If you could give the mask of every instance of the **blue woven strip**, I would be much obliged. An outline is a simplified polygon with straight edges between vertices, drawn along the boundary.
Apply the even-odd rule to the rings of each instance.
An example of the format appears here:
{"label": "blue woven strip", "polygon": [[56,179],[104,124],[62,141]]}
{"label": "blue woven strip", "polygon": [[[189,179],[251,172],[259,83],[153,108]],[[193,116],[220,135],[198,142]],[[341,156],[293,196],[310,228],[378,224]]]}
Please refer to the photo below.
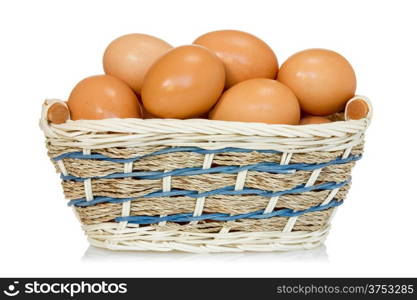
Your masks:
{"label": "blue woven strip", "polygon": [[255,151],[262,153],[280,153],[279,151],[271,150],[255,150],[229,147],[215,150],[208,150],[197,147],[176,147],[172,148],[168,148],[164,149],[148,154],[131,158],[112,158],[105,155],[99,154],[92,154],[86,155],[81,152],[72,152],[63,154],[53,158],[56,161],[66,158],[87,159],[95,159],[99,160],[115,162],[120,163],[124,163],[133,162],[139,160],[144,157],[152,156],[170,153],[179,152],[192,152],[202,154],[213,154],[229,152],[233,152],[246,153]]}
{"label": "blue woven strip", "polygon": [[[246,170],[282,174],[291,174],[298,170],[310,171],[332,165],[339,164],[344,164],[353,161],[359,160],[362,157],[356,154],[345,159],[338,158],[334,160],[324,163],[317,164],[297,163],[299,164],[282,165],[277,163],[267,162],[244,166],[224,166],[205,169],[198,167],[193,167],[178,169],[167,172],[156,172],[158,171],[149,172],[115,173],[99,177],[91,177],[91,179],[109,179],[124,178],[153,179],[160,179],[169,176],[187,176],[216,173],[237,173]],[[70,175],[65,176],[61,175],[62,180],[84,181],[89,178],[78,177]]]}
{"label": "blue woven strip", "polygon": [[342,187],[350,182],[350,180],[339,182],[340,183],[332,182],[309,186],[301,185],[289,190],[275,192],[258,189],[249,188],[245,188],[241,190],[235,190],[233,185],[206,192],[200,193],[198,191],[178,190],[172,190],[168,192],[159,191],[147,194],[141,197],[119,198],[103,197],[99,196],[90,201],[86,201],[86,198],[75,199],[68,202],[68,206],[76,205],[74,206],[85,207],[107,202],[114,203],[119,203],[140,198],[163,197],[186,196],[194,198],[206,197],[216,195],[254,195],[266,197],[282,196],[288,194],[295,194],[317,190],[330,190]]}
{"label": "blue woven strip", "polygon": [[305,210],[296,211],[289,209],[283,209],[264,214],[262,209],[257,211],[244,214],[232,215],[221,213],[207,214],[203,214],[200,216],[193,216],[193,213],[178,214],[161,217],[147,216],[136,216],[118,217],[114,220],[118,222],[126,221],[133,224],[155,224],[163,221],[174,222],[185,222],[206,220],[219,221],[232,221],[240,219],[263,219],[275,217],[296,217],[307,213],[321,211],[341,205],[343,201],[332,200],[332,201],[325,205],[320,205],[309,208]]}

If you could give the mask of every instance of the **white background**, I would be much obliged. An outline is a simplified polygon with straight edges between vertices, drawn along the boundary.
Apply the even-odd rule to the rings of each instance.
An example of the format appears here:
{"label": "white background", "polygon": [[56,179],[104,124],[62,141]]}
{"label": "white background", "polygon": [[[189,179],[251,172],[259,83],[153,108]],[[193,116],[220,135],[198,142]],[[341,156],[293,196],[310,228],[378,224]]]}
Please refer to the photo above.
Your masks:
{"label": "white background", "polygon": [[[0,1],[0,91],[1,98],[0,233],[0,276],[417,276],[416,220],[417,216],[416,177],[417,46],[416,41],[417,17],[413,1],[213,1],[41,1]],[[106,45],[113,39],[125,33],[140,32],[157,36],[174,45],[188,44],[203,33],[217,29],[237,29],[250,32],[265,40],[275,51],[281,64],[293,52],[312,47],[321,47],[336,50],[348,58],[356,70],[358,82],[358,93],[368,95],[374,103],[374,119],[368,132],[365,156],[354,169],[352,189],[344,205],[338,211],[325,247],[310,251],[287,253],[207,255],[158,253],[114,253],[90,248],[63,196],[59,179],[47,157],[43,135],[37,124],[43,100],[48,97],[66,99],[74,85],[84,77],[102,72],[101,57]]]}

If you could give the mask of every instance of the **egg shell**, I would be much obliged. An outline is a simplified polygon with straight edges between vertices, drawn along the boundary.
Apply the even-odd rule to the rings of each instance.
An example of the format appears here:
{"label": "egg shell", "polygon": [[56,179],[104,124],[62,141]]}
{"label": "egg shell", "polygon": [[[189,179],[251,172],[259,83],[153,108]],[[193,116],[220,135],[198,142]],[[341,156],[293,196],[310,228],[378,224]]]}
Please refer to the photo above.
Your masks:
{"label": "egg shell", "polygon": [[89,120],[94,120],[110,118],[140,118],[142,115],[140,104],[135,94],[131,88],[118,78],[108,75],[99,75],[86,78],[77,84],[72,91],[68,100],[68,105],[72,121],[84,119]]}
{"label": "egg shell", "polygon": [[142,106],[143,118],[144,119],[152,119],[159,118],[155,116],[148,112],[144,107],[145,106]]}
{"label": "egg shell", "polygon": [[283,63],[278,74],[277,79],[292,89],[300,103],[302,110],[313,115],[325,116],[343,110],[345,104],[350,98],[354,96],[356,88],[356,78],[354,70],[348,61],[342,56],[334,51],[323,49],[309,49],[294,54]]}
{"label": "egg shell", "polygon": [[138,94],[140,94],[144,78],[151,65],[162,55],[172,48],[172,46],[166,42],[158,38],[144,34],[135,33],[122,36],[111,42],[106,49],[103,56],[103,65],[105,73],[116,77],[122,80],[126,83]]}
{"label": "egg shell", "polygon": [[271,79],[250,79],[239,83],[226,91],[213,109],[210,114],[210,118],[214,120],[253,122],[259,122],[271,124],[288,124],[295,125],[299,123],[300,117],[300,108],[297,99],[292,91],[283,84]]}
{"label": "egg shell", "polygon": [[47,117],[48,121],[54,124],[60,124],[64,123],[70,118],[70,114],[68,108],[64,105],[60,103],[53,103],[49,108],[47,112]]}
{"label": "egg shell", "polygon": [[201,46],[195,45],[187,45],[172,49],[164,55],[152,65],[145,78],[142,90],[142,100],[146,110],[152,115],[163,118],[177,118],[181,119],[197,117],[206,112],[215,104],[223,91],[225,79],[225,72],[223,64],[217,56],[211,51]]}
{"label": "egg shell", "polygon": [[204,46],[214,51],[223,62],[226,68],[226,89],[238,83],[249,79],[258,78],[266,78],[275,79],[278,69],[278,62],[276,56],[273,51],[265,42],[253,35],[245,32],[234,30],[221,30],[207,33],[196,39],[193,43]]}
{"label": "egg shell", "polygon": [[317,124],[329,123],[331,122],[328,118],[317,116],[305,116],[303,117],[302,117],[299,123],[300,125]]}

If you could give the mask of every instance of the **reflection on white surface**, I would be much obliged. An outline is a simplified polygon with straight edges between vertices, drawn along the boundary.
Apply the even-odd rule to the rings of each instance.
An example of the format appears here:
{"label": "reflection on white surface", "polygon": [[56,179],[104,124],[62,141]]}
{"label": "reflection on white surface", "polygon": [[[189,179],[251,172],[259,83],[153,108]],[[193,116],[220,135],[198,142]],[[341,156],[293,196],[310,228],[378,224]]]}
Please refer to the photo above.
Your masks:
{"label": "reflection on white surface", "polygon": [[319,247],[309,250],[304,250],[284,252],[253,252],[231,253],[219,253],[201,254],[178,252],[145,252],[123,251],[114,251],[98,248],[92,246],[88,247],[81,259],[85,262],[104,262],[108,261],[115,262],[125,262],[156,261],[161,262],[174,261],[201,262],[202,260],[209,261],[213,261],[236,262],[236,261],[255,262],[269,261],[273,260],[277,262],[329,262],[326,246],[323,245]]}

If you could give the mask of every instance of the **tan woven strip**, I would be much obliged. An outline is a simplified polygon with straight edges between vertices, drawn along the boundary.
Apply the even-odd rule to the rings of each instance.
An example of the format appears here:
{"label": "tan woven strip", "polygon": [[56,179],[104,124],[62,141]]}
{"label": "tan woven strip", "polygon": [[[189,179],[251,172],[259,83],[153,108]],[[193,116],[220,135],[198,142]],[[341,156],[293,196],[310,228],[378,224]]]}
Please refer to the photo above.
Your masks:
{"label": "tan woven strip", "polygon": [[[228,232],[233,232],[237,231],[248,232],[277,231],[281,231],[287,223],[288,218],[280,217],[273,217],[273,218],[257,220],[251,219],[245,219],[229,222],[225,225],[224,222],[204,222],[194,225],[185,224],[183,225],[168,222],[161,230],[174,229],[179,231],[196,232],[218,232],[225,226],[229,228]],[[326,226],[332,210],[330,209],[325,211],[319,212],[308,213],[299,217],[292,231],[307,231],[309,232],[319,230]],[[158,229],[158,227],[152,226]]]}
{"label": "tan woven strip", "polygon": [[[192,152],[179,152],[146,157],[134,162],[132,169],[134,171],[162,171],[188,167],[202,167],[204,160],[204,155]],[[107,161],[103,161],[65,158],[63,161],[68,174],[81,177],[104,176],[110,174],[123,172],[124,168],[124,164]],[[238,153],[228,152],[216,154],[214,158],[212,167],[234,165],[234,166],[254,164],[264,162],[273,162],[280,163],[281,159],[281,154],[264,153],[255,152],[245,153]],[[333,160],[341,156],[344,151],[336,151],[332,152],[294,153],[291,158],[291,163],[321,163]],[[136,148],[118,149],[111,148],[98,150],[94,151],[111,157],[124,158],[134,157],[138,155],[143,155],[143,152],[151,152],[159,149],[154,147],[146,150]],[[63,149],[56,149],[63,147],[49,146],[49,155],[52,157],[65,153],[75,151],[79,151],[79,149],[65,148],[67,151]],[[352,154],[357,155],[363,151],[361,144],[352,150]]]}
{"label": "tan woven strip", "polygon": [[[167,224],[163,226],[159,226],[156,224],[149,226],[155,229],[162,232],[166,230],[177,230],[183,232],[194,232],[217,233],[221,231],[224,226],[228,226],[228,232],[234,232],[238,231],[247,232],[281,231],[287,223],[288,218],[284,217],[272,217],[274,218],[262,219],[243,219],[235,221],[226,222],[208,221],[201,221],[197,224],[192,224],[188,223],[184,224],[179,224],[171,222],[167,222]],[[307,231],[309,232],[319,230],[326,226],[333,209],[323,211],[307,213],[299,217],[292,231]]]}
{"label": "tan woven strip", "polygon": [[[123,179],[95,179],[91,180],[91,186],[95,196],[104,196],[120,198],[135,197],[140,197],[151,192],[157,191],[161,189],[161,179],[155,180],[125,178]],[[312,171],[298,171],[294,174],[274,174],[263,172],[249,171],[246,176],[245,187],[274,191],[280,191],[292,189],[306,182],[311,175]],[[236,181],[236,174],[230,174],[218,173],[216,174],[205,174],[189,176],[175,176],[171,178],[171,188],[176,189],[204,192],[228,186],[234,186]],[[348,180],[351,169],[354,165],[353,161],[352,163],[342,164],[324,168],[318,177],[317,184],[328,182],[340,182]],[[85,197],[83,182],[63,181],[62,184],[66,198],[71,199],[76,199]]]}
{"label": "tan woven strip", "polygon": [[[163,198],[140,198],[131,203],[130,215],[134,216],[143,215],[151,216],[164,215],[169,215],[183,213],[192,213],[195,206],[195,199],[188,197],[167,197]],[[205,199],[204,213],[223,213],[235,215],[242,214],[264,209],[268,203],[269,198],[256,196],[210,196]],[[122,204],[106,203],[92,206],[76,208],[80,216],[82,223],[88,225],[111,221],[117,217],[121,216]],[[278,208],[287,208],[295,210],[303,210],[313,206],[320,205],[326,198],[329,192],[327,191],[318,191],[292,195],[284,195],[280,197]],[[348,187],[344,186],[336,195],[335,199],[344,199],[347,193]]]}

